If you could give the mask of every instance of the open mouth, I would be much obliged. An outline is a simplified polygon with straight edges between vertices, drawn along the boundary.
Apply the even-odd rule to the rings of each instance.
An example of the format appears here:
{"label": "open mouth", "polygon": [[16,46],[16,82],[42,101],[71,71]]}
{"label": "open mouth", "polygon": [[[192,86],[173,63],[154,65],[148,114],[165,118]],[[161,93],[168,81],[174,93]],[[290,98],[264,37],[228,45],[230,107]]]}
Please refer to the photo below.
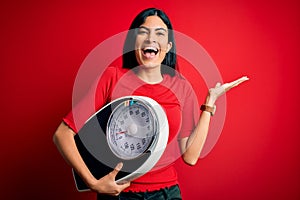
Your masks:
{"label": "open mouth", "polygon": [[142,49],[143,55],[148,58],[152,58],[157,55],[158,51],[158,49],[154,47],[146,47]]}

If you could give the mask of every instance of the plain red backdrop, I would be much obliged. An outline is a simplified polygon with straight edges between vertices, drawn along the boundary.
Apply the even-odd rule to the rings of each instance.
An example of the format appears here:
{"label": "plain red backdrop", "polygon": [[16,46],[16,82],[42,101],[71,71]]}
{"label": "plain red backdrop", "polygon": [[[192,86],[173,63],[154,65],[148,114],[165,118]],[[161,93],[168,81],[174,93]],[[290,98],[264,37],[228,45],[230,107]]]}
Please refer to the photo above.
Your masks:
{"label": "plain red backdrop", "polygon": [[[213,150],[194,167],[187,166],[179,160],[177,164],[183,196],[185,200],[200,199],[213,200],[224,199],[300,199],[300,164],[299,155],[300,151],[299,102],[299,82],[300,8],[298,1],[287,0],[273,1],[240,1],[236,0],[214,1],[184,1],[178,0],[166,1],[162,0],[142,1],[130,0],[124,1],[52,1],[47,3],[42,1],[13,1],[0,2],[1,86],[1,143],[0,147],[1,163],[1,199],[68,199],[77,200],[90,198],[94,199],[95,195],[91,193],[80,193],[76,191],[70,169],[53,145],[52,137],[63,116],[71,109],[73,84],[78,70],[83,60],[93,48],[106,39],[119,32],[127,30],[132,20],[138,12],[145,8],[154,6],[165,10],[172,20],[174,29],[191,37],[204,47],[216,63],[225,81],[230,81],[243,75],[249,75],[250,81],[227,93],[227,107],[226,120],[221,136]],[[204,88],[198,98],[205,98]]]}

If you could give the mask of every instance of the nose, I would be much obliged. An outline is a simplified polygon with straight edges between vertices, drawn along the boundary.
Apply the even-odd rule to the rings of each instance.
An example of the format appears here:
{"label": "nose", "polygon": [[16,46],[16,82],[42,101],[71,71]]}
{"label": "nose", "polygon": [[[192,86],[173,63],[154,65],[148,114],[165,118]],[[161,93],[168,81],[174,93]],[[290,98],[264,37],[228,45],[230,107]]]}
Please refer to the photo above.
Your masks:
{"label": "nose", "polygon": [[151,31],[148,35],[147,39],[145,40],[150,43],[153,42],[155,43],[156,41],[156,37],[155,33]]}

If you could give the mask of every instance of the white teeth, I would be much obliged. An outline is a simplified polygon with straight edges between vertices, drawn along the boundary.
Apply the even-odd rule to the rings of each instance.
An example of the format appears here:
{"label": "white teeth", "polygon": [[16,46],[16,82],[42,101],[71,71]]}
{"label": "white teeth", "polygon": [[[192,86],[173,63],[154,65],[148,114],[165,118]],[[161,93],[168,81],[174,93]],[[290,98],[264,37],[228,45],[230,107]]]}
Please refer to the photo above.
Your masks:
{"label": "white teeth", "polygon": [[146,47],[142,50],[149,50],[158,51],[157,48],[153,47]]}

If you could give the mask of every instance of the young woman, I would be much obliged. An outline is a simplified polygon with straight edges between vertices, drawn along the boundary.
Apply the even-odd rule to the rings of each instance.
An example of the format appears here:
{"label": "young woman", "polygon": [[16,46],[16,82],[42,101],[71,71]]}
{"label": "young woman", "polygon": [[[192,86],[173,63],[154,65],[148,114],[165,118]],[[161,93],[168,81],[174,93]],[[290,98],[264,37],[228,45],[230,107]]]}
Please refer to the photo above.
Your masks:
{"label": "young woman", "polygon": [[[172,164],[178,155],[174,153],[177,147],[179,147],[183,160],[190,165],[196,164],[205,141],[208,132],[210,120],[214,107],[215,101],[225,92],[249,78],[244,77],[236,81],[222,85],[218,84],[209,90],[208,94],[203,106],[201,106],[202,113],[200,114],[197,100],[192,88],[187,81],[177,73],[176,47],[173,30],[170,20],[164,12],[155,8],[149,8],[138,14],[131,24],[125,43],[123,51],[123,67],[110,66],[106,69],[97,85],[95,97],[95,110],[98,110],[110,101],[123,96],[134,95],[147,96],[157,101],[165,109],[169,124],[169,138],[168,145],[162,157],[154,169],[134,181],[120,185],[115,183],[115,177],[122,167],[122,163],[118,164],[112,172],[99,179],[95,179],[86,166],[81,157],[76,147],[74,140],[74,136],[77,132],[79,127],[75,125],[73,116],[74,112],[80,112],[80,107],[76,108],[65,117],[60,125],[54,135],[54,142],[65,159],[76,171],[90,188],[93,191],[98,192],[98,199],[181,199],[180,188],[179,190],[176,170]],[[94,113],[88,113],[84,118],[87,118]]]}

